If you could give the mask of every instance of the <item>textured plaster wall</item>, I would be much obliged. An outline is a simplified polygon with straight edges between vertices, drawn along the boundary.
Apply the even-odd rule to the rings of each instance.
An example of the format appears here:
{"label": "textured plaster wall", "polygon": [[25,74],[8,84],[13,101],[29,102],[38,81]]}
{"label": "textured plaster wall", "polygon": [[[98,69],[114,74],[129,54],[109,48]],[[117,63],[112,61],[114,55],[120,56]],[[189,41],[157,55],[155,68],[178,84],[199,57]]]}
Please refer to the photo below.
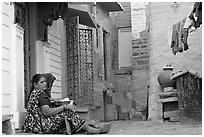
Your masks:
{"label": "textured plaster wall", "polygon": [[152,2],[154,3],[149,3],[148,8],[149,17],[150,25],[150,67],[149,72],[150,76],[149,105],[149,119],[154,120],[162,119],[161,110],[158,105],[158,94],[161,90],[160,86],[157,80],[158,74],[162,71],[162,67],[167,66],[165,65],[170,64],[174,67],[174,71],[178,70],[185,69],[196,72],[200,74],[202,73],[202,42],[201,44],[202,38],[202,28],[198,28],[195,32],[190,33],[188,39],[189,49],[185,52],[174,55],[173,54],[170,47],[170,40],[171,36],[169,35],[169,31],[174,24],[179,22],[191,12],[194,2],[178,2],[178,8],[174,9],[171,2],[170,3],[166,2]]}
{"label": "textured plaster wall", "polygon": [[[118,93],[115,93],[115,99],[114,101],[122,107],[122,109],[126,107],[126,113],[129,108],[129,110],[133,110],[140,113],[142,110],[143,112],[147,105],[147,88],[149,84],[149,49],[148,47],[149,37],[147,25],[148,24],[146,12],[146,3],[142,2],[121,2],[122,7],[123,5],[124,11],[118,12],[117,15],[116,22],[117,20],[117,25],[119,28],[130,27],[132,32],[131,37],[131,46],[132,50],[131,57],[131,67],[129,68],[120,69],[120,70],[117,75],[118,89]],[[129,71],[131,71],[131,74],[128,74]],[[125,97],[127,96],[128,98]]]}
{"label": "textured plaster wall", "polygon": [[[104,116],[104,108],[103,91],[107,90],[108,87],[112,93],[111,89],[117,89],[117,87],[115,87],[115,79],[114,75],[118,65],[117,56],[117,31],[116,26],[114,20],[114,13],[110,18],[110,15],[108,11],[99,3],[97,3],[96,6],[96,21],[100,27],[99,26],[98,32],[95,30],[93,30],[93,35],[94,35],[93,39],[94,49],[93,53],[94,69],[94,101],[96,108],[91,110],[90,111],[90,118],[95,119],[103,120]],[[106,51],[104,51],[103,42],[103,29],[108,32],[107,34],[106,47]],[[108,80],[104,81],[104,53],[106,53],[106,64],[107,64],[106,68],[107,76],[106,74]],[[98,47],[96,44],[97,44],[96,33],[98,33]],[[106,112],[106,114],[110,116],[110,120],[112,116],[112,114],[107,114],[112,112]]]}
{"label": "textured plaster wall", "polygon": [[[131,92],[132,80],[132,75],[130,74],[124,74],[120,72],[117,72],[116,79],[118,85],[118,89],[113,95],[113,103],[119,105],[121,108],[121,112],[129,112],[132,106],[131,105],[132,96]],[[124,70],[124,72],[127,72],[127,70]]]}
{"label": "textured plaster wall", "polygon": [[132,52],[133,50],[132,57],[132,90],[134,97],[133,99],[136,101],[136,111],[139,112],[144,111],[147,105],[147,93],[149,82],[149,34],[147,26],[148,23],[146,9],[146,3],[142,2],[132,2],[131,4],[131,8],[132,38]]}
{"label": "textured plaster wall", "polygon": [[[122,113],[130,112],[131,110],[136,108],[135,103],[135,101],[132,92],[132,70],[131,66],[125,66],[124,64],[127,63],[126,65],[128,64],[127,62],[123,62],[123,66],[119,69],[118,70],[116,74],[116,78],[115,80],[117,84],[117,89],[113,94],[113,103],[120,107],[119,114],[119,119],[121,118],[120,115]],[[121,37],[123,38],[117,41],[119,41],[124,40],[123,43],[123,45],[125,40],[127,42],[126,46],[130,45],[131,47],[126,47],[126,49],[132,48],[131,44],[132,44],[131,37],[131,4],[130,2],[120,2],[120,3],[123,7],[124,11],[117,12],[116,15],[115,19],[118,29],[129,28],[130,30],[130,31],[127,31],[127,34],[130,34],[130,38],[126,39],[124,39],[128,37]],[[126,56],[132,56],[132,53],[128,53],[131,55],[122,54],[120,55],[121,57],[122,58]],[[128,119],[127,115],[124,119]],[[128,40],[129,40],[130,40],[129,43]],[[124,46],[123,48],[125,48]],[[121,51],[120,53],[122,53]],[[124,51],[123,53],[125,53]]]}
{"label": "textured plaster wall", "polygon": [[[99,44],[99,52],[101,51],[102,54],[98,56],[104,57],[103,56],[104,52],[106,52],[106,56],[107,66],[106,65],[107,73],[107,81],[112,81],[113,77],[114,69],[116,69],[118,64],[116,59],[117,57],[117,29],[115,24],[114,15],[113,15],[106,10],[99,2],[96,6],[96,22],[100,25],[100,29],[104,29],[104,30],[108,32],[107,36],[106,45],[106,51],[102,51],[104,42],[103,44],[102,35]],[[102,30],[101,31],[102,34]],[[113,16],[110,16],[111,15]]]}
{"label": "textured plaster wall", "polygon": [[131,2],[120,2],[120,3],[123,7],[124,11],[120,11],[116,13],[116,17],[115,19],[117,23],[117,27],[119,28],[124,27],[131,27]]}

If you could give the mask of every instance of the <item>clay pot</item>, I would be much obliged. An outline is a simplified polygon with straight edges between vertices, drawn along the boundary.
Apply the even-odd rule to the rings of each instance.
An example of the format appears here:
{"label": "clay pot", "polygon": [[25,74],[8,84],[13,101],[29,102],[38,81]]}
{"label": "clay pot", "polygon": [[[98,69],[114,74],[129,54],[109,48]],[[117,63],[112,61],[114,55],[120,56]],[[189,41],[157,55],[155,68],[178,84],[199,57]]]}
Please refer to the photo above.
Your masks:
{"label": "clay pot", "polygon": [[175,80],[170,80],[170,79],[172,75],[173,67],[163,67],[163,71],[159,73],[158,78],[158,82],[162,88],[170,87],[174,87],[175,85]]}

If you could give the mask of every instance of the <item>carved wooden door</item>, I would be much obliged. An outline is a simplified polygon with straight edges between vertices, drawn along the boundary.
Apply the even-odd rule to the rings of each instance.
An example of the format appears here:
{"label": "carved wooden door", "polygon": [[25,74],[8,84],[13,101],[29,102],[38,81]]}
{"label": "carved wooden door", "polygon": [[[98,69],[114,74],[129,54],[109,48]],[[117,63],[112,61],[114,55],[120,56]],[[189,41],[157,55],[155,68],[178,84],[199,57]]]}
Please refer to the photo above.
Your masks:
{"label": "carved wooden door", "polygon": [[74,17],[76,18],[68,19],[66,21],[66,27],[67,47],[67,84],[68,96],[69,98],[74,100],[75,103],[79,106],[91,105],[94,101],[93,82],[93,70],[92,49],[92,32],[91,30],[83,29],[79,29],[79,17]]}
{"label": "carved wooden door", "polygon": [[86,104],[93,104],[94,102],[93,82],[93,62],[92,45],[92,30],[86,29],[79,29],[79,55],[80,63],[79,61],[80,69],[80,87],[82,103],[84,102]]}

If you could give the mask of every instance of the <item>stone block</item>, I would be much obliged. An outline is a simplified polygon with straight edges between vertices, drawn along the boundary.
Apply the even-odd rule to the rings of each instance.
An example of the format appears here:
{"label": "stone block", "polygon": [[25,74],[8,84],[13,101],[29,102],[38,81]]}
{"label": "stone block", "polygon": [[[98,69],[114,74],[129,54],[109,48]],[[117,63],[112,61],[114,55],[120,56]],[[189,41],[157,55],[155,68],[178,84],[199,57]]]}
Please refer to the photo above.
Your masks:
{"label": "stone block", "polygon": [[164,112],[164,118],[168,118],[168,117],[172,118],[175,117],[179,117],[180,113],[179,114],[179,110],[175,111],[170,111]]}
{"label": "stone block", "polygon": [[12,120],[13,116],[11,115],[2,115],[2,133],[6,134],[7,135],[11,135],[15,134],[15,129],[14,122],[12,122]]}
{"label": "stone block", "polygon": [[146,118],[143,118],[142,114],[139,112],[132,112],[134,113],[130,113],[130,120],[141,121],[142,121]]}
{"label": "stone block", "polygon": [[123,113],[119,113],[119,120],[130,120],[130,117],[129,112],[121,112]]}
{"label": "stone block", "polygon": [[180,117],[170,117],[170,122],[179,122],[180,121]]}
{"label": "stone block", "polygon": [[178,93],[176,92],[161,92],[160,94],[159,92],[159,97],[162,98],[175,97],[177,97]]}
{"label": "stone block", "polygon": [[110,120],[117,120],[118,119],[116,105],[110,104],[106,104],[105,109],[105,120],[109,121]]}
{"label": "stone block", "polygon": [[158,101],[164,103],[165,102],[169,102],[178,101],[178,97],[172,97],[168,98],[161,99]]}
{"label": "stone block", "polygon": [[90,118],[89,114],[89,110],[86,108],[77,108],[76,111],[77,114],[82,117],[86,120],[89,120]]}
{"label": "stone block", "polygon": [[108,95],[105,95],[105,102],[104,103],[108,104],[112,104],[112,97]]}

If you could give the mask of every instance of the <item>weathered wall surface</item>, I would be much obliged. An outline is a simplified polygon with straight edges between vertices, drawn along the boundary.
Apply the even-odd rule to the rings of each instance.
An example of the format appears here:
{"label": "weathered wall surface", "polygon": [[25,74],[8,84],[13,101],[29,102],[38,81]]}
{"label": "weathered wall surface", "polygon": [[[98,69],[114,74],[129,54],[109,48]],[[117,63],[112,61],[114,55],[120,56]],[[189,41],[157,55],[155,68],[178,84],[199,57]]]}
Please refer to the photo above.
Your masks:
{"label": "weathered wall surface", "polygon": [[142,2],[132,2],[131,5],[132,33],[132,47],[133,51],[132,60],[132,66],[133,70],[132,75],[133,78],[132,91],[135,94],[134,99],[136,102],[136,112],[140,112],[145,110],[147,105],[147,93],[149,82],[149,41],[148,22],[146,10],[146,3]]}
{"label": "weathered wall surface", "polygon": [[115,93],[114,91],[113,98],[113,103],[119,105],[121,108],[121,112],[129,112],[132,107],[131,105],[132,95],[132,88],[131,90],[132,82],[132,73],[130,68],[128,71],[128,68],[124,68],[119,70],[118,71],[116,74],[116,80],[118,87],[118,89]]}
{"label": "weathered wall surface", "polygon": [[[111,81],[114,75],[113,74],[114,69],[112,68],[117,68],[118,63],[116,62],[118,61],[113,59],[117,58],[117,29],[114,20],[114,16],[112,16],[110,17],[111,12],[110,14],[99,2],[96,6],[96,21],[100,26],[99,30],[101,34],[102,33],[104,29],[107,33],[106,36],[106,51],[101,51],[105,48],[103,46],[104,44],[103,39],[103,35],[102,35],[100,40],[99,41],[99,46],[98,51],[101,52],[101,56],[102,58],[104,53],[107,55],[105,55],[107,75],[107,81]],[[113,56],[113,53],[115,55]]]}
{"label": "weathered wall surface", "polygon": [[148,8],[149,17],[150,25],[150,67],[149,72],[150,76],[149,105],[149,119],[154,120],[161,119],[162,115],[161,116],[161,111],[158,106],[158,94],[161,90],[157,80],[158,74],[162,71],[162,67],[167,66],[165,65],[170,64],[174,67],[174,71],[183,69],[187,69],[195,72],[202,73],[202,43],[201,45],[202,37],[202,28],[198,28],[195,32],[190,33],[188,39],[189,49],[185,52],[180,53],[173,55],[170,47],[170,43],[171,36],[169,35],[169,31],[173,25],[179,22],[191,12],[194,2],[179,2],[177,8],[173,8],[172,3],[162,2],[164,3],[158,2],[153,3],[149,3]]}
{"label": "weathered wall surface", "polygon": [[[147,106],[147,93],[149,81],[149,59],[148,42],[149,38],[147,24],[148,24],[146,12],[146,3],[142,2],[121,2],[122,7],[123,5],[124,11],[122,12],[118,12],[117,14],[116,23],[117,21],[117,26],[120,28],[130,27],[132,32],[131,41],[132,54],[131,57],[131,68],[124,68],[119,70],[117,74],[118,90],[118,94],[114,93],[122,103],[117,102],[117,100],[115,100],[117,103],[121,105],[122,109],[124,108],[122,107],[127,107],[126,111],[129,109],[130,114],[132,110],[136,112],[140,115],[143,114],[140,112],[145,111],[145,110]],[[121,104],[126,104],[129,106],[125,106]],[[129,74],[129,71],[131,71],[131,74]],[[125,96],[131,96],[127,98]]]}
{"label": "weathered wall surface", "polygon": [[116,19],[115,19],[117,23],[117,27],[119,28],[123,27],[121,28],[126,27],[131,27],[131,3],[129,2],[120,2],[120,3],[123,7],[124,11],[117,12],[116,15]]}
{"label": "weathered wall surface", "polygon": [[[118,107],[119,119],[128,119],[128,117],[126,116],[119,116],[123,113],[129,113],[131,110],[132,109],[134,110],[136,108],[135,104],[134,95],[132,95],[132,70],[131,66],[126,66],[128,67],[122,67],[117,71],[116,75],[117,89],[114,93],[113,96],[113,103],[117,105]],[[116,22],[118,29],[127,28],[129,28],[131,34],[131,3],[129,2],[123,2],[119,3],[123,6],[124,11],[117,12],[116,15]],[[128,38],[128,41],[127,39],[124,41],[128,42],[126,45],[130,45],[128,44],[131,43],[131,37],[129,42],[129,38]],[[123,56],[127,56],[129,55],[118,55],[122,57],[120,58],[123,58]],[[127,47],[128,49],[133,47],[131,46],[132,47]],[[132,56],[132,53],[129,54],[131,54],[130,56]]]}
{"label": "weathered wall surface", "polygon": [[[117,48],[117,31],[115,23],[113,19],[114,19],[114,13],[112,17],[111,18],[109,13],[100,3],[96,3],[96,22],[97,22],[99,26],[98,30],[94,32],[97,36],[97,39],[95,36],[94,40],[95,48],[93,57],[94,65],[94,94],[96,109],[92,110],[91,113],[92,113],[90,117],[94,119],[96,119],[103,120],[104,116],[104,106],[103,91],[105,91],[108,89],[110,90],[115,88],[116,90],[114,78],[115,70],[118,66],[117,53],[118,55]],[[106,44],[105,44],[103,40],[103,31],[104,29],[107,33],[105,37],[106,37]],[[110,113],[112,112],[106,112],[106,114],[110,117],[108,118],[115,117]],[[106,80],[104,76],[105,75],[104,70],[106,70]],[[104,50],[104,44],[106,45],[105,51]],[[104,58],[104,53],[105,55],[105,61]],[[106,64],[105,66],[104,68],[104,64]]]}

